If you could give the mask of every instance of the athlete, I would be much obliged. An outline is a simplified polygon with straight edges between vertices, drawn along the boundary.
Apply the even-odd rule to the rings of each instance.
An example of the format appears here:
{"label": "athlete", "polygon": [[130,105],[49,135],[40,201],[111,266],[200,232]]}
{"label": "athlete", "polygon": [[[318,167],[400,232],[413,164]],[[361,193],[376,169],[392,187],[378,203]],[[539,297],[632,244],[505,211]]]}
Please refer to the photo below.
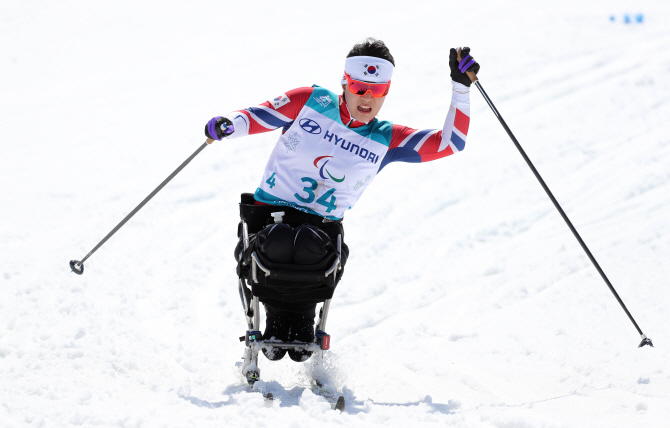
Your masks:
{"label": "athlete", "polygon": [[[255,204],[269,204],[302,213],[306,223],[322,224],[325,229],[336,224],[343,233],[341,224],[345,211],[352,208],[370,183],[389,164],[397,161],[419,163],[438,159],[463,151],[469,126],[469,89],[471,82],[465,71],[478,72],[480,66],[469,54],[469,47],[461,50],[462,61],[458,62],[456,49],[451,49],[449,62],[453,89],[451,100],[442,129],[418,130],[376,118],[389,92],[395,61],[389,50],[382,41],[369,38],[351,48],[346,58],[342,83],[343,92],[341,96],[319,86],[296,88],[260,105],[213,118],[205,126],[205,133],[210,140],[232,139],[282,128],[281,134],[269,159],[254,196]],[[313,342],[314,336],[315,304],[303,305],[266,301],[266,329],[262,337],[290,341]],[[312,352],[289,350],[289,356],[297,362],[309,358]],[[267,357],[274,360],[282,358],[287,350],[277,350],[273,353],[264,352]],[[343,245],[343,263],[348,255],[348,248]]]}

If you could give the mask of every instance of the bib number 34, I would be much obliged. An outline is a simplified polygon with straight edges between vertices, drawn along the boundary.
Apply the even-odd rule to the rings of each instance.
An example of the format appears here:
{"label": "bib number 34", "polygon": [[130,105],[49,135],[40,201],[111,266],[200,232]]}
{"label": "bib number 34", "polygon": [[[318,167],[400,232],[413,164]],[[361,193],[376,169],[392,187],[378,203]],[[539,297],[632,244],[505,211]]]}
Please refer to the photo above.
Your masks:
{"label": "bib number 34", "polygon": [[[304,197],[297,193],[294,194],[296,199],[304,203],[312,203],[316,197],[314,192],[318,187],[317,181],[308,177],[303,177],[301,181],[310,185],[303,188],[303,192],[307,192],[307,197]],[[330,213],[333,209],[337,208],[336,201],[336,197],[334,193],[336,189],[330,189],[315,201],[316,203],[325,207],[327,212]]]}

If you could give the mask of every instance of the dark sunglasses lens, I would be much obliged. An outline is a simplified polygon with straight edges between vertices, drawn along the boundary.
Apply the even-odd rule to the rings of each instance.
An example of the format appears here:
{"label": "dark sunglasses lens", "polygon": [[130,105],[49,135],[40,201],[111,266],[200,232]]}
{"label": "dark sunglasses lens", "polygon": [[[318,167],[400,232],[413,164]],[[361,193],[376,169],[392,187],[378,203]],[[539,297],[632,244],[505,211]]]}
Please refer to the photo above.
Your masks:
{"label": "dark sunglasses lens", "polygon": [[363,82],[351,81],[349,84],[349,88],[351,92],[357,95],[364,95],[369,89],[373,97],[383,97],[388,93],[389,87],[388,85],[367,84]]}
{"label": "dark sunglasses lens", "polygon": [[372,95],[375,97],[381,97],[387,94],[387,88],[384,86],[376,86],[370,89],[372,89]]}
{"label": "dark sunglasses lens", "polygon": [[364,95],[370,87],[369,86],[362,83],[362,82],[353,81],[349,83],[349,88],[352,93],[359,95]]}

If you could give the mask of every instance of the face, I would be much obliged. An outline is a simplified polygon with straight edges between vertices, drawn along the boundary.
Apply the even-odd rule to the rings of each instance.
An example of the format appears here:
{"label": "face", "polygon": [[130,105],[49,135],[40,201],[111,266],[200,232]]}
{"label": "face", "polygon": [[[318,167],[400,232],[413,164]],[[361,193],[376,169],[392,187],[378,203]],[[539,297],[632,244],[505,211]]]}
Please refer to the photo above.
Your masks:
{"label": "face", "polygon": [[378,97],[380,98],[373,97],[369,91],[364,95],[356,95],[348,90],[348,84],[343,84],[344,91],[344,95],[349,111],[354,119],[366,123],[373,119],[379,112],[384,102],[386,97]]}

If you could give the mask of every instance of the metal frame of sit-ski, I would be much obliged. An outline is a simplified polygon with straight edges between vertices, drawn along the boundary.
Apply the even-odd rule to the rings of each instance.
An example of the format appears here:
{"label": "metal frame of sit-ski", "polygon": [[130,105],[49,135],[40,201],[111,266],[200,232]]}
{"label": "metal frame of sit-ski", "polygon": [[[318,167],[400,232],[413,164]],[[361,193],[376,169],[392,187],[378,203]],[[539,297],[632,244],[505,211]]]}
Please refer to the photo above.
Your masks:
{"label": "metal frame of sit-ski", "polygon": [[[260,328],[260,302],[258,297],[250,294],[251,299],[249,303],[246,290],[252,291],[245,285],[243,277],[238,279],[239,291],[248,327],[245,336],[240,337],[240,341],[244,341],[246,345],[242,366],[242,373],[251,387],[260,379],[260,370],[258,366],[258,356],[262,349],[271,350],[275,348],[282,349],[292,349],[312,351],[323,350],[328,350],[330,346],[330,336],[325,332],[325,328],[331,299],[325,299],[319,313],[319,319],[315,327],[315,342],[284,342],[276,340],[263,340]],[[260,269],[266,276],[271,276],[271,271],[260,262],[255,251],[251,256],[251,279],[256,284]],[[341,262],[342,235],[338,235],[337,242],[338,257],[325,274],[326,279],[330,274],[335,275],[342,269]],[[249,248],[249,236],[247,223],[242,219],[243,242],[244,250]],[[271,213],[277,223],[281,223],[284,212]]]}

